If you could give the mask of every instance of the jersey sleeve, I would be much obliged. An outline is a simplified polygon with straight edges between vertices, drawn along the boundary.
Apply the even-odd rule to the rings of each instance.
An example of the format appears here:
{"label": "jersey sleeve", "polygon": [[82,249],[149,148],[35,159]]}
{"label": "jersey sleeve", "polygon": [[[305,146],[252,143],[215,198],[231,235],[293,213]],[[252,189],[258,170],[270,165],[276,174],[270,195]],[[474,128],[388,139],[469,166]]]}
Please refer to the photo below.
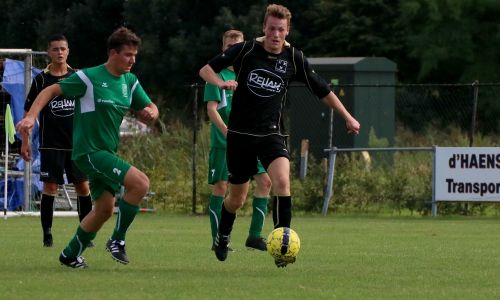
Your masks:
{"label": "jersey sleeve", "polygon": [[243,50],[247,42],[242,42],[234,45],[224,51],[209,61],[208,63],[213,70],[217,73],[221,72],[224,69],[232,65],[236,59]]}
{"label": "jersey sleeve", "polygon": [[208,83],[207,82],[204,88],[204,102],[215,101],[219,103],[220,101],[221,103],[221,98],[220,89],[215,85]]}
{"label": "jersey sleeve", "polygon": [[307,59],[304,55],[302,51],[294,49],[294,59],[297,69],[296,75],[294,79],[301,82],[305,83],[309,90],[321,99],[328,95],[331,91],[330,88],[324,79],[315,72],[310,65]]}
{"label": "jersey sleeve", "polygon": [[131,102],[131,108],[137,111],[141,110],[147,105],[152,102],[152,101],[146,93],[137,78],[135,78],[135,80],[132,85],[131,92],[132,97]]}
{"label": "jersey sleeve", "polygon": [[80,98],[85,94],[87,87],[87,85],[85,84],[80,76],[77,74],[84,71],[78,71],[78,72],[74,73],[68,77],[58,83],[60,86],[62,90],[64,96],[69,97],[73,97]]}
{"label": "jersey sleeve", "polygon": [[41,75],[37,75],[33,80],[31,85],[30,90],[27,96],[26,100],[24,104],[24,111],[29,111],[33,103],[40,91],[39,92],[38,85],[38,80]]}

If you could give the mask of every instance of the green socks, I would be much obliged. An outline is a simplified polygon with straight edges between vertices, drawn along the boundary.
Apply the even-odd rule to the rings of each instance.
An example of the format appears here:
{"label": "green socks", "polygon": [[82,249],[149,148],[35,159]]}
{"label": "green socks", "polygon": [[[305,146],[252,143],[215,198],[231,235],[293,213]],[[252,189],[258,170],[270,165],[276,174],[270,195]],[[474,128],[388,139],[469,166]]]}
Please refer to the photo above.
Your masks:
{"label": "green socks", "polygon": [[213,241],[214,241],[217,233],[220,220],[221,216],[221,210],[224,199],[224,197],[220,196],[211,195],[209,198],[209,214],[211,230],[211,233]]}
{"label": "green socks", "polygon": [[266,198],[262,198],[254,197],[252,205],[253,206],[253,210],[251,223],[249,233],[249,238],[257,238],[261,236],[262,231],[264,224],[265,217],[267,213],[267,209],[268,199]]}
{"label": "green socks", "polygon": [[90,241],[91,241],[95,238],[96,234],[94,231],[94,233],[90,232],[86,232],[79,226],[76,232],[76,233],[67,246],[63,251],[64,255],[67,257],[76,257],[80,256],[87,247]]}
{"label": "green socks", "polygon": [[135,218],[139,210],[139,207],[128,203],[122,199],[119,202],[118,209],[119,207],[115,228],[111,238],[113,240],[125,240],[125,236],[128,229],[131,224]]}

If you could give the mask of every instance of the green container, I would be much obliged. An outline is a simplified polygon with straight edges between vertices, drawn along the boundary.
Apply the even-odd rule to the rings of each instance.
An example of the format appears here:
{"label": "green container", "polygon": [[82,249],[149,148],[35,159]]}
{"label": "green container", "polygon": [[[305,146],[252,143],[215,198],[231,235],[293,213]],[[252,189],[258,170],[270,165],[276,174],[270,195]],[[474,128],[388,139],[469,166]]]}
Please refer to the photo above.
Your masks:
{"label": "green container", "polygon": [[[309,58],[310,63],[315,71],[327,81],[332,84],[332,89],[352,115],[361,123],[361,130],[359,135],[347,134],[345,122],[336,112],[333,116],[333,136],[330,129],[332,122],[331,110],[304,86],[292,84],[289,90],[288,97],[289,118],[287,122],[290,135],[290,147],[292,152],[299,153],[302,139],[309,139],[309,153],[319,158],[328,156],[323,150],[333,146],[340,148],[349,148],[368,147],[368,140],[370,129],[373,128],[378,138],[386,138],[390,146],[394,145],[395,123],[395,88],[397,65],[387,58],[379,57],[340,57],[338,58]],[[360,86],[343,86],[355,84]]]}

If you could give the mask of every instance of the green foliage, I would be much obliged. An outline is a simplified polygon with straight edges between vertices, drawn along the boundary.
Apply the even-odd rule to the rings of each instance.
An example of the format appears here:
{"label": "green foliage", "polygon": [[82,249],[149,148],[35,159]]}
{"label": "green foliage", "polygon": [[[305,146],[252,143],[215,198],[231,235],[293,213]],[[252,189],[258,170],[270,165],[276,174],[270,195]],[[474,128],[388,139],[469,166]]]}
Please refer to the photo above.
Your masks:
{"label": "green foliage", "polygon": [[[369,155],[363,153],[337,154],[334,177],[333,194],[328,210],[339,213],[350,213],[355,212],[372,213],[419,214],[426,215],[430,213],[432,178],[432,152],[375,152]],[[212,188],[207,184],[209,141],[209,125],[205,121],[197,131],[196,146],[193,146],[193,131],[180,123],[171,123],[164,129],[152,134],[125,138],[120,147],[121,155],[147,174],[151,183],[151,190],[156,193],[149,201],[149,205],[159,210],[172,211],[191,212],[193,203],[193,174],[195,174],[196,192],[195,213],[206,213],[207,201]],[[327,161],[309,156],[307,176],[302,182],[297,176],[291,175],[291,187],[294,205],[294,213],[316,213],[321,211],[324,199],[327,176]],[[409,147],[429,147],[428,140],[439,146],[468,146],[468,135],[453,126],[442,130],[429,130],[425,133],[426,137],[421,139],[410,131],[399,128],[395,146],[402,145]],[[492,204],[473,205],[468,212],[463,205],[456,203],[440,204],[440,213],[445,214],[468,213],[482,214],[492,210]],[[500,137],[476,135],[475,146],[500,146]],[[370,130],[370,147],[387,147],[386,139],[376,137],[375,130]],[[251,192],[248,201],[241,211],[242,215],[251,213]],[[294,158],[291,164],[291,174],[299,173],[295,170],[297,166]],[[195,166],[192,165],[193,150],[196,151]]]}

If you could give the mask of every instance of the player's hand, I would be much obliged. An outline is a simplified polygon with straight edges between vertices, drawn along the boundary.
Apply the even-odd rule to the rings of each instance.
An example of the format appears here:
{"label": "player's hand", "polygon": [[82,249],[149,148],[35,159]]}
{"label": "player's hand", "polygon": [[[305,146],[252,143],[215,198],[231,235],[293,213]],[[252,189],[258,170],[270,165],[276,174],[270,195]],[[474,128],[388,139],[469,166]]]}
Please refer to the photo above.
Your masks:
{"label": "player's hand", "polygon": [[353,118],[350,118],[346,120],[346,125],[348,132],[348,133],[353,134],[359,134],[360,128],[360,124],[357,120]]}
{"label": "player's hand", "polygon": [[16,124],[16,131],[18,132],[22,135],[28,135],[31,133],[32,127],[33,129],[35,119],[27,115],[20,121]]}
{"label": "player's hand", "polygon": [[223,82],[219,87],[219,88],[229,90],[236,90],[237,86],[238,86],[238,82],[234,80],[230,80]]}
{"label": "player's hand", "polygon": [[26,142],[22,142],[20,153],[22,157],[25,161],[30,161],[32,159],[31,154],[31,150],[29,145],[30,144]]}
{"label": "player's hand", "polygon": [[141,122],[148,123],[154,120],[158,117],[158,111],[153,109],[149,107],[146,107],[137,113],[137,117]]}

